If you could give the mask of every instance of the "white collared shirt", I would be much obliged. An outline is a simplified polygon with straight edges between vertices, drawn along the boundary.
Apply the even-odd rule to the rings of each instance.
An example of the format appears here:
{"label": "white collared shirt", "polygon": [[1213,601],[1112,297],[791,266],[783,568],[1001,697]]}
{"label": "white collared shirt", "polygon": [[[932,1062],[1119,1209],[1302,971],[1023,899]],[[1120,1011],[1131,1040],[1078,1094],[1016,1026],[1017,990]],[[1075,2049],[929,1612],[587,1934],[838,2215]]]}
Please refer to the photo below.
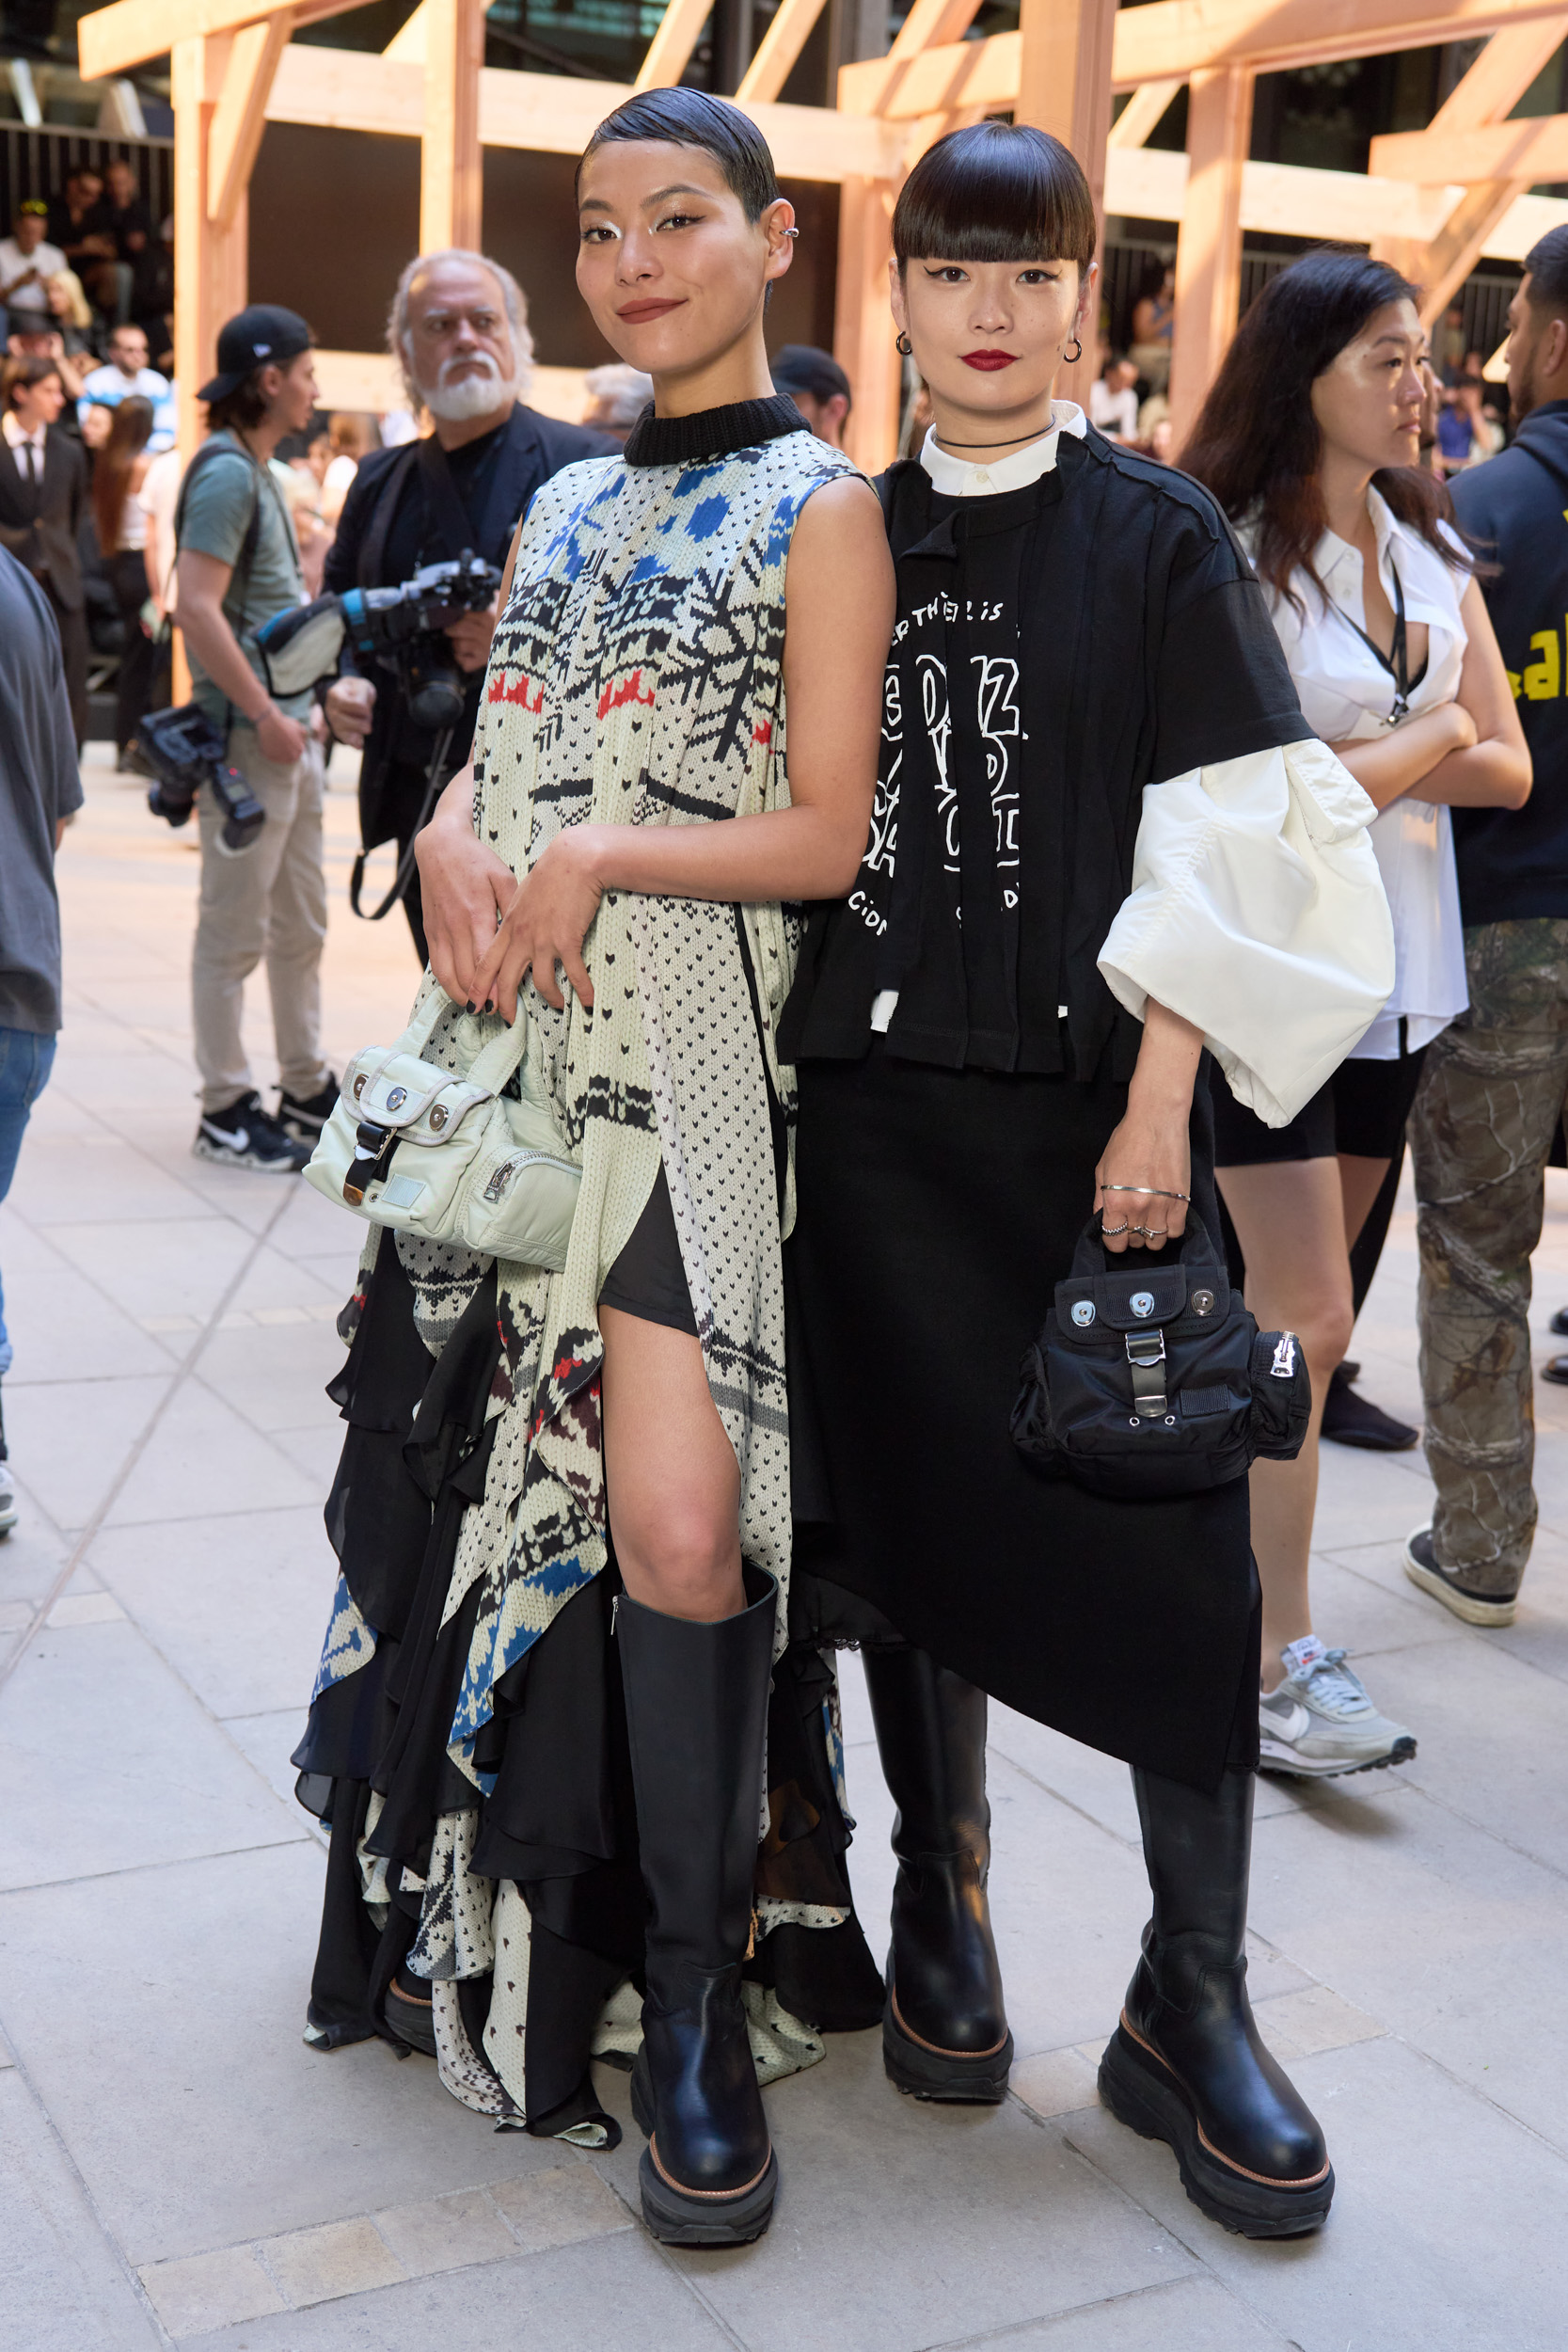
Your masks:
{"label": "white collared shirt", "polygon": [[[1389,1002],[1349,1057],[1397,1058],[1402,1015],[1410,1051],[1431,1042],[1468,1004],[1462,922],[1449,808],[1405,794],[1380,812],[1370,830],[1394,922],[1398,974]],[[1356,630],[1366,627],[1362,556],[1330,531],[1314,550],[1314,566],[1331,602],[1301,573],[1292,581],[1306,613],[1268,592],[1271,611],[1307,720],[1325,742],[1374,740],[1387,731],[1395,683]],[[1368,505],[1386,592],[1394,603],[1393,568],[1397,567],[1408,623],[1425,624],[1430,637],[1425,673],[1409,694],[1409,717],[1420,715],[1455,699],[1468,637],[1459,608],[1466,576],[1447,564],[1414,529],[1399,521],[1374,488],[1368,490]],[[1240,535],[1249,550],[1256,532],[1244,525]]]}
{"label": "white collared shirt", "polygon": [[928,431],[918,459],[940,494],[958,498],[1000,495],[1026,487],[1056,468],[1059,435],[1065,431],[1076,437],[1085,437],[1087,426],[1083,409],[1068,401],[1052,401],[1052,426],[1042,435],[1009,455],[991,462],[982,451],[971,457],[954,455],[939,448],[934,426]]}
{"label": "white collared shirt", "polygon": [[[8,409],[0,420],[6,439],[15,457],[18,472],[24,481],[41,483],[46,452],[47,426],[41,424],[29,432],[22,427],[14,412]],[[29,453],[24,460],[21,453],[25,449]]]}

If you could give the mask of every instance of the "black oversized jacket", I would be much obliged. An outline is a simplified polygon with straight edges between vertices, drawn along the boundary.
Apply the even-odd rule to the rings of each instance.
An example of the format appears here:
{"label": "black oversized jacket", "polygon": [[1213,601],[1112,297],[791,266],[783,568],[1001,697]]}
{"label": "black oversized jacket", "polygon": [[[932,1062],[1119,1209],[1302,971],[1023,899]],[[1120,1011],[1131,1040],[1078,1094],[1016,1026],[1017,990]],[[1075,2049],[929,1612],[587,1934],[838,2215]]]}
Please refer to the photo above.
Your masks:
{"label": "black oversized jacket", "polygon": [[[897,626],[889,665],[889,699],[902,729],[895,806],[889,807],[890,732],[886,725],[879,809],[884,843],[891,816],[895,852],[878,856],[876,837],[848,902],[814,908],[779,1042],[787,1058],[854,1058],[869,1050],[871,1004],[884,988],[899,992],[887,1040],[891,1052],[932,1064],[1094,1076],[1109,1044],[1115,1075],[1130,1075],[1142,1031],[1115,1000],[1097,968],[1100,951],[1131,885],[1145,788],[1196,769],[1311,738],[1261,594],[1226,519],[1208,492],[1182,474],[1134,456],[1094,432],[1059,437],[1057,468],[1027,489],[971,501],[941,497],[918,463],[898,463],[880,484],[898,575]],[[974,659],[965,614],[993,620],[996,600],[1016,596],[1020,718],[1016,936],[992,924],[984,947],[975,946],[970,847],[985,829],[966,821],[961,923],[938,827],[939,771],[964,757],[959,735],[939,745],[911,716],[930,708],[914,645],[936,612],[949,627],[944,666],[956,678]]]}

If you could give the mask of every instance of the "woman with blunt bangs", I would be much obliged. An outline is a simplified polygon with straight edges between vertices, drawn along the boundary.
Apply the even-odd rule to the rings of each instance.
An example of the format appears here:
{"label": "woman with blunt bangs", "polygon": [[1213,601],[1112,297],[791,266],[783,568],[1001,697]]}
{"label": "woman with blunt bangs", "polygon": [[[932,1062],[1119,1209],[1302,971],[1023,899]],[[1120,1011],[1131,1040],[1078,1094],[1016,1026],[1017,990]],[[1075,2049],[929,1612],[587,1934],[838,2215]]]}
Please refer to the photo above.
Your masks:
{"label": "woman with blunt bangs", "polygon": [[1273,279],[1243,318],[1180,462],[1220,500],[1252,558],[1307,716],[1376,806],[1370,835],[1393,913],[1398,950],[1395,988],[1379,1017],[1285,1127],[1268,1124],[1218,1081],[1213,1093],[1220,1185],[1245,1263],[1247,1301],[1264,1327],[1295,1328],[1307,1356],[1315,1400],[1308,1439],[1295,1462],[1258,1462],[1251,1474],[1254,1545],[1262,1588],[1261,1757],[1266,1768],[1310,1779],[1402,1762],[1417,1752],[1411,1733],[1378,1711],[1358,1677],[1313,1629],[1308,1578],[1318,1469],[1319,1419],[1376,1267],[1426,1049],[1469,1003],[1449,806],[1518,808],[1530,792],[1530,763],[1502,660],[1466,549],[1448,521],[1449,494],[1418,465],[1427,342],[1411,285],[1384,262],[1329,248],[1304,257]]}
{"label": "woman with blunt bangs", "polygon": [[784,1599],[792,1539],[780,1231],[790,1216],[793,1079],[775,1044],[799,941],[796,904],[847,890],[866,835],[893,592],[884,532],[869,488],[771,389],[762,332],[767,294],[790,263],[795,227],[760,134],[737,110],[692,90],[635,96],[599,126],[578,167],[578,284],[603,335],[655,392],[620,455],[569,466],[540,489],[514,546],[473,752],[419,845],[432,969],[420,1001],[447,993],[429,1053],[451,1065],[526,1008],[532,1054],[583,1180],[562,1274],[385,1234],[367,1254],[358,1326],[337,1393],[351,1429],[327,1516],[343,1574],[309,1731],[295,1760],[334,1836],[310,2038],[329,2043],[375,2032],[436,2055],[447,2089],[501,2122],[604,2146],[617,2135],[590,2086],[590,2055],[631,2058],[647,2226],[672,2244],[743,2244],[768,2227],[779,2175],[757,2084],[823,2056],[807,2026],[873,2023],[880,1992],[848,1899],[832,1669],[815,1640],[789,1642]]}
{"label": "woman with blunt bangs", "polygon": [[[879,779],[866,851],[847,902],[814,909],[780,1040],[800,1084],[797,1224],[787,1258],[798,1519],[809,1517],[812,1569],[871,1604],[951,1676],[1132,1765],[1154,1914],[1100,2081],[1115,2114],[1174,2147],[1188,2192],[1206,2213],[1249,2236],[1292,2235],[1323,2222],[1334,2186],[1322,2132],[1259,2038],[1245,1996],[1244,1931],[1258,1723],[1259,1624],[1245,1478],[1176,1500],[1115,1502],[1050,1477],[1008,1436],[1021,1363],[1094,1211],[1108,1252],[1163,1250],[1196,1214],[1218,1243],[1206,1054],[1267,1123],[1289,1120],[1374,1017],[1393,978],[1388,915],[1365,830],[1370,804],[1304,720],[1261,595],[1216,504],[1202,488],[1099,436],[1052,388],[1095,314],[1095,213],[1069,151],[1037,130],[988,123],[940,139],[911,171],[894,214],[893,313],[934,405],[925,447],[879,485],[898,578]],[[975,2032],[942,2038],[911,2018],[896,1974],[883,2032],[891,2068],[943,2064],[955,2088],[1006,2028],[985,1917],[984,1701],[970,1717],[979,1794],[966,1859]]]}

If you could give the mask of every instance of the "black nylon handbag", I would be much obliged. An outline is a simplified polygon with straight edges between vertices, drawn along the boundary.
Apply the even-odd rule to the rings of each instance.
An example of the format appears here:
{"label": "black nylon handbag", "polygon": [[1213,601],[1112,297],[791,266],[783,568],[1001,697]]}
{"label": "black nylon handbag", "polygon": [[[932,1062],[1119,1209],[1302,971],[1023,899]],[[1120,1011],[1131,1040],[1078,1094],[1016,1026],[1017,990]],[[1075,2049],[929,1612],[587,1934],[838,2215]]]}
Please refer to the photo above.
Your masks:
{"label": "black nylon handbag", "polygon": [[1042,1331],[1025,1354],[1009,1429],[1019,1448],[1094,1493],[1118,1500],[1150,1500],[1203,1491],[1243,1475],[1255,1458],[1293,1459],[1304,1442],[1310,1411],[1310,1383],[1300,1343],[1292,1333],[1259,1333],[1201,1220],[1193,1216],[1175,1259],[1147,1260],[1132,1271],[1104,1249],[1098,1218],[1092,1218],[1079,1238],[1069,1277],[1057,1285]]}

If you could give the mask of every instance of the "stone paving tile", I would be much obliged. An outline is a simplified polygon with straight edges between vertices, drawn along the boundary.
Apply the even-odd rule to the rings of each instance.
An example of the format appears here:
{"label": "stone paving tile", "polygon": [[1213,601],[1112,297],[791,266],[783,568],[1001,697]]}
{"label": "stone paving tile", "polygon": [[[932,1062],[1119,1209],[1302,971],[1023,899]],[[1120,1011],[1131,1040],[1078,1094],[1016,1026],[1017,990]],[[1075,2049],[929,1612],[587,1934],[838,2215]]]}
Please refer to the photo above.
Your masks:
{"label": "stone paving tile", "polygon": [[331,1323],[341,1302],[317,1295],[324,1311],[318,1317],[302,1307],[241,1311],[246,1317],[215,1331],[202,1354],[201,1381],[258,1429],[270,1434],[307,1430],[326,1432],[341,1451],[343,1431],[339,1410],[324,1394],[327,1384],[341,1371],[345,1351]]}
{"label": "stone paving tile", "polygon": [[391,2250],[405,2276],[416,2277],[511,2257],[518,2250],[516,2242],[488,2195],[483,2189],[451,2192],[446,2197],[383,2209],[372,2217],[376,2231]]}
{"label": "stone paving tile", "polygon": [[[294,1843],[0,1898],[0,2017],[111,2232],[135,2265],[185,2257],[473,2186],[476,2178],[521,2177],[561,2166],[560,2146],[494,2130],[440,2090],[433,2061],[416,2056],[402,2062],[378,2040],[323,2055],[301,2041],[319,1923],[325,1854],[303,1832]],[[306,1820],[261,1792],[281,1820]],[[230,1769],[248,1771],[229,1747]]]}
{"label": "stone paving tile", "polygon": [[100,1377],[154,1375],[168,1372],[182,1351],[105,1299],[98,1287],[52,1247],[41,1230],[8,1211],[0,1209],[0,1265],[5,1268],[6,1317],[16,1358],[6,1380],[8,1399],[25,1385],[77,1377],[86,1370]]}
{"label": "stone paving tile", "polygon": [[[249,1717],[230,1717],[224,1720],[222,1728],[284,1803],[296,1807],[295,1788],[298,1770],[289,1761],[306,1728],[309,1708],[303,1705]],[[301,1809],[298,1817],[309,1834],[317,1835],[315,1821]]]}
{"label": "stone paving tile", "polygon": [[[303,2315],[279,2315],[187,2339],[182,2352],[432,2352],[432,2346],[461,2352],[546,2352],[567,2346],[574,2352],[736,2352],[736,2340],[638,2231],[628,2231],[610,2240],[563,2248],[546,2254],[446,2273],[315,2306]],[[868,2339],[855,2352],[874,2352]]]}
{"label": "stone paving tile", "polygon": [[195,1518],[208,1515],[303,1504],[318,1501],[325,1491],[316,1481],[306,1477],[277,1446],[196,1379],[182,1386],[174,1409],[164,1415],[106,1518],[109,1527]]}
{"label": "stone paving tile", "polygon": [[593,2236],[610,2234],[633,2225],[628,2207],[588,2161],[581,2161],[493,2186],[489,2193],[523,2251],[534,2254]]}
{"label": "stone paving tile", "polygon": [[[254,1715],[309,1702],[338,1570],[315,1501],[284,1510],[256,1510],[105,1529],[88,1554],[96,1572],[203,1704],[220,1718]],[[264,1595],[265,1639],[259,1639],[258,1599]]]}
{"label": "stone paving tile", "polygon": [[1097,2066],[1077,2046],[1061,2050],[1041,2052],[1013,2064],[1008,2084],[1012,2094],[1040,2119],[1050,2119],[1097,2103]]}
{"label": "stone paving tile", "polygon": [[7,1794],[0,1815],[0,1887],[30,1887],[300,1837],[303,1832],[134,1626],[122,1622],[74,1624],[40,1634],[14,1671],[0,1713],[0,1783]]}
{"label": "stone paving tile", "polygon": [[166,1375],[31,1384],[6,1382],[5,1402],[7,1438],[19,1487],[39,1503],[59,1532],[83,1529],[102,1503],[131,1449],[168,1393],[173,1365]]}
{"label": "stone paving tile", "polygon": [[0,2071],[0,2344],[8,2352],[154,2352],[159,2333],[124,2266],[104,2236],[78,2179],[19,2070]]}
{"label": "stone paving tile", "polygon": [[1006,2336],[965,2340],[963,2352],[1289,2352],[1289,2340],[1256,2316],[1243,2302],[1211,2280],[1189,2280],[1094,2304],[1055,2319],[1008,2331]]}
{"label": "stone paving tile", "polygon": [[234,2248],[143,2267],[138,2276],[165,2328],[177,2340],[214,2328],[224,2328],[290,2308],[249,2248]]}
{"label": "stone paving tile", "polygon": [[213,1313],[252,1247],[250,1236],[229,1217],[182,1213],[174,1217],[131,1225],[113,1220],[54,1225],[46,1229],[53,1245],[127,1315],[134,1319],[180,1313],[204,1320]]}
{"label": "stone paving tile", "polygon": [[296,2309],[394,2283],[404,2276],[403,2267],[369,2217],[331,2223],[275,2237],[267,2243],[265,2258],[288,2304]]}
{"label": "stone paving tile", "polygon": [[[1187,2275],[1191,2257],[1065,2147],[1059,2125],[1032,2122],[1014,2102],[990,2110],[933,2106],[901,2097],[884,2078],[877,2034],[832,2037],[828,2062],[770,2090],[766,2102],[784,2182],[771,2230],[750,2252],[671,2255],[749,2352],[898,2352],[1008,2327],[1085,2302]],[[642,2136],[631,2127],[623,2148],[594,2163],[632,2203]],[[601,2094],[622,2114],[626,2091],[601,2072]]]}
{"label": "stone paving tile", "polygon": [[1527,2123],[1546,2144],[1568,2148],[1568,2047],[1549,2025],[1560,2003],[1568,1893],[1562,1879],[1414,1791],[1391,1835],[1333,1828],[1327,1867],[1323,1849],[1324,1816],[1267,1823],[1259,1834],[1253,1878],[1253,1916],[1269,1934],[1348,2000],[1441,2064],[1461,2083]]}
{"label": "stone paving tile", "polygon": [[1323,2232],[1307,2240],[1256,2244],[1216,2229],[1185,2199],[1170,2152],[1126,2130],[1102,2108],[1075,2115],[1056,2128],[1199,2257],[1211,2272],[1302,2352],[1559,2352],[1568,2281],[1561,2230],[1568,2165],[1536,2138],[1397,2041],[1384,2038],[1293,2064],[1290,2071],[1326,2129],[1337,2177],[1335,2206]]}

